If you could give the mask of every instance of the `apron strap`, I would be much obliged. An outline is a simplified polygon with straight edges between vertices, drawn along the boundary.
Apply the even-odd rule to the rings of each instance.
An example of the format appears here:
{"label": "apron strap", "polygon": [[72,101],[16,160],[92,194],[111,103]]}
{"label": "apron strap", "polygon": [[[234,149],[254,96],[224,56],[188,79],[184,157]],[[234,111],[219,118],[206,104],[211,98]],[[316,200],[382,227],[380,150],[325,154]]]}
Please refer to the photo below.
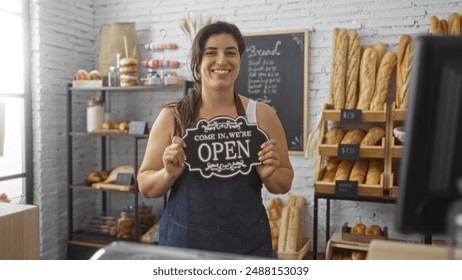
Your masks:
{"label": "apron strap", "polygon": [[241,100],[237,93],[234,93],[234,99],[237,112],[239,116],[246,116],[245,110],[244,108]]}

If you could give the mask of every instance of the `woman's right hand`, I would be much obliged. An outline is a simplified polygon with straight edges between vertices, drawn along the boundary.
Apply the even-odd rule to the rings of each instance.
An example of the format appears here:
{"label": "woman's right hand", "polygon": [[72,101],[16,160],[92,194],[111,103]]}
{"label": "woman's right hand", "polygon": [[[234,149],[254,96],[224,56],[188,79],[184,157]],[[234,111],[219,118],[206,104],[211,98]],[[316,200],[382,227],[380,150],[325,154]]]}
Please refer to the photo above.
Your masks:
{"label": "woman's right hand", "polygon": [[184,141],[181,137],[174,136],[170,145],[165,148],[164,153],[162,159],[166,172],[168,176],[175,179],[179,177],[182,173],[184,171],[185,165],[186,156],[183,149],[186,145]]}

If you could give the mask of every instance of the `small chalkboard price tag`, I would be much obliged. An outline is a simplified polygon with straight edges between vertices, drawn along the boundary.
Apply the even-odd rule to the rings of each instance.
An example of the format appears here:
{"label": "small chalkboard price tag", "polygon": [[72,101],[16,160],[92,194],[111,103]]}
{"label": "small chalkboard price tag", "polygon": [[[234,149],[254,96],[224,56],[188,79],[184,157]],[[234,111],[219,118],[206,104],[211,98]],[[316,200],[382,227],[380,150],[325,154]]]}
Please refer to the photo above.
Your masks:
{"label": "small chalkboard price tag", "polygon": [[351,181],[337,180],[335,183],[335,196],[339,197],[350,198],[356,198],[358,194],[358,182],[356,181]]}
{"label": "small chalkboard price tag", "polygon": [[338,159],[341,160],[357,160],[361,157],[359,155],[360,153],[360,145],[358,144],[339,144],[338,147]]}
{"label": "small chalkboard price tag", "polygon": [[129,127],[128,135],[129,134],[134,135],[138,134],[141,135],[146,133],[147,129],[147,122],[145,121],[131,121]]}
{"label": "small chalkboard price tag", "polygon": [[129,173],[118,173],[116,179],[116,185],[126,185],[126,186],[134,184],[133,183],[133,174]]}
{"label": "small chalkboard price tag", "polygon": [[254,165],[261,165],[258,154],[261,148],[260,146],[269,139],[266,133],[260,129],[257,123],[248,123],[246,118],[241,116],[234,118],[223,116],[219,116],[209,120],[201,119],[197,122],[195,127],[188,128],[185,135],[183,136],[186,146],[184,150],[187,158],[186,163],[190,171],[199,171],[202,177],[207,178],[214,176],[223,178],[235,176],[239,174],[248,174]]}
{"label": "small chalkboard price tag", "polygon": [[345,124],[361,124],[362,112],[361,110],[353,109],[342,109],[340,115],[340,123]]}

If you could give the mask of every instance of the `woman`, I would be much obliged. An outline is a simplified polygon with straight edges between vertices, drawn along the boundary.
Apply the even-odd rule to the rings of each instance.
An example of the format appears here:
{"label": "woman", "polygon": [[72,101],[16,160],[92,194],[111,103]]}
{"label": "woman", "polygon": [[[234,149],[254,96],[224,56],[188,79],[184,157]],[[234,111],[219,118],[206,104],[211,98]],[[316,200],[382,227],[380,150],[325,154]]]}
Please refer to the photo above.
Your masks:
{"label": "woman", "polygon": [[[268,221],[261,197],[262,182],[270,193],[281,194],[288,192],[292,184],[293,172],[289,159],[285,134],[282,125],[270,106],[253,101],[234,92],[234,84],[239,72],[241,59],[245,46],[242,35],[236,26],[225,22],[216,22],[202,28],[197,34],[193,42],[191,53],[191,67],[195,87],[180,101],[166,105],[162,110],[152,127],[144,159],[139,171],[138,180],[140,192],[147,197],[161,197],[170,190],[169,200],[161,221],[159,243],[163,245],[268,257],[272,257],[271,238]],[[202,118],[209,120],[219,115],[234,117],[246,115],[248,122],[258,122],[261,129],[265,131],[270,139],[263,144],[258,154],[262,165],[254,167],[249,174],[225,178],[213,177],[206,179],[201,176],[199,172],[191,172],[185,166],[185,143],[182,138],[187,128]]]}

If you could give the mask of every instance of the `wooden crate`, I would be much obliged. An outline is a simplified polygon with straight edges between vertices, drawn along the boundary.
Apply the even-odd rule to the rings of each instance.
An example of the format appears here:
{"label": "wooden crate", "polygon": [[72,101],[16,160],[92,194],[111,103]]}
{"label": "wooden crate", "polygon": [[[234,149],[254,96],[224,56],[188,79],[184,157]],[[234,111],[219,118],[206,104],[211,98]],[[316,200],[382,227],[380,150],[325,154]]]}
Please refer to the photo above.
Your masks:
{"label": "wooden crate", "polygon": [[[381,145],[371,146],[360,145],[360,152],[359,154],[360,158],[384,158],[385,156],[385,137],[381,140]],[[338,146],[340,145],[324,144],[320,144],[319,147],[319,154],[323,156],[337,156],[338,154]]]}
{"label": "wooden crate", "polygon": [[[373,197],[382,197],[384,193],[384,175],[382,172],[380,179],[380,185],[358,184],[358,196]],[[325,167],[317,172],[315,179],[316,179],[314,185],[316,193],[329,194],[335,194],[335,182],[326,182],[322,181],[323,175],[324,177]]]}
{"label": "wooden crate", "polygon": [[348,223],[345,223],[342,227],[342,233],[341,231],[342,239],[343,241],[347,241],[365,243],[369,243],[374,239],[388,239],[388,227],[383,227],[381,236],[370,235],[358,234],[352,234],[350,233],[351,229],[352,228],[348,226]]}
{"label": "wooden crate", "polygon": [[369,243],[364,243],[349,241],[342,240],[342,238],[341,233],[337,232],[332,235],[327,244],[326,251],[326,260],[332,260],[335,253],[339,252],[346,253],[351,253],[355,251],[363,251],[367,253],[369,249]]}
{"label": "wooden crate", "polygon": [[389,193],[390,197],[397,198],[399,189],[395,181],[396,178],[394,178],[394,173],[391,173],[390,178],[390,188]]}
{"label": "wooden crate", "polygon": [[[383,110],[379,111],[374,111],[366,110],[362,111],[361,120],[361,122],[365,123],[366,122],[386,122],[387,120],[387,104],[384,104]],[[325,103],[323,107],[322,120],[327,121],[340,121],[341,117],[341,110],[337,110],[333,109],[333,106]]]}

